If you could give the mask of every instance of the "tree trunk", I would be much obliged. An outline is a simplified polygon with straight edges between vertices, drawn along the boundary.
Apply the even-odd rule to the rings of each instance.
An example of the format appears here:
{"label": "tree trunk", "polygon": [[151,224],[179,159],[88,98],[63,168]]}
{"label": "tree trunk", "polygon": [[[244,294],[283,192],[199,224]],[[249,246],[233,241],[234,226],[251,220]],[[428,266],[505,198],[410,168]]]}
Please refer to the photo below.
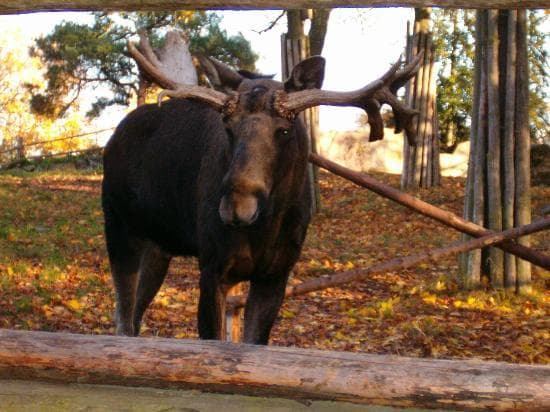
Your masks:
{"label": "tree trunk", "polygon": [[151,83],[146,80],[145,80],[144,76],[140,74],[139,78],[137,94],[137,106],[141,106],[147,103],[147,92],[150,87],[151,87]]}
{"label": "tree trunk", "polygon": [[[528,116],[528,92],[525,11],[507,10],[477,11],[476,36],[476,65],[474,87],[474,102],[471,133],[471,149],[466,190],[464,214],[465,218],[496,231],[530,223],[529,147]],[[492,287],[509,289],[521,294],[530,291],[530,264],[492,247],[482,251],[468,254],[462,257],[460,266],[462,282],[465,288],[481,287],[483,277]],[[529,245],[528,238],[517,243]]]}
{"label": "tree trunk", "polygon": [[421,359],[391,356],[250,345],[235,345],[224,342],[183,340],[160,338],[135,338],[112,336],[93,336],[59,333],[0,330],[0,379],[31,379],[70,383],[110,384],[180,388],[206,391],[307,399],[322,399],[387,405],[469,410],[548,410],[550,406],[549,367],[466,360]]}
{"label": "tree trunk", "polygon": [[[527,42],[527,23],[526,10],[517,11],[516,52],[517,67],[516,76],[516,102],[515,113],[516,117],[514,126],[516,141],[514,150],[515,158],[514,166],[515,174],[515,199],[514,217],[516,226],[527,224],[531,221],[530,172],[530,153],[529,116],[528,112],[529,102],[529,88]],[[516,258],[517,273],[516,278],[516,291],[521,294],[531,292],[531,266],[529,262]],[[527,237],[518,241],[520,245],[529,247],[531,238]]]}
{"label": "tree trunk", "polygon": [[15,140],[15,162],[19,163],[23,163],[26,157],[25,152],[25,146],[24,139],[21,137],[17,137]]}
{"label": "tree trunk", "polygon": [[[485,87],[486,83],[485,76],[484,57],[485,49],[484,44],[486,37],[485,32],[487,25],[484,15],[479,15],[476,21],[476,43],[475,56],[472,124],[470,134],[470,149],[465,194],[464,219],[480,226],[484,226],[483,215],[484,188],[485,184],[483,179],[486,150],[486,120]],[[473,289],[481,285],[481,250],[476,250],[463,255],[459,258],[459,270],[461,283],[465,289]],[[465,234],[464,241],[468,240],[470,236]]]}
{"label": "tree trunk", "polygon": [[310,44],[310,51],[311,55],[321,55],[323,49],[326,36],[331,9],[312,9],[311,27],[308,35]]}
{"label": "tree trunk", "polygon": [[432,45],[432,36],[429,28],[431,8],[423,8],[415,10],[415,22],[412,36],[407,33],[407,60],[409,61],[417,54],[424,53],[424,61],[415,78],[408,83],[406,93],[407,101],[409,106],[419,111],[416,130],[416,145],[409,145],[409,139],[404,139],[404,159],[401,186],[404,190],[419,187],[432,187],[438,185],[440,181],[439,152],[439,136],[436,105],[436,75],[434,67],[434,53]]}
{"label": "tree trunk", "polygon": [[[287,15],[288,29],[287,33],[282,35],[281,41],[282,71],[284,80],[290,77],[293,67],[300,62],[311,55],[309,47],[309,38],[304,35],[303,15],[301,10],[287,10]],[[314,107],[305,110],[300,113],[300,117],[304,123],[309,137],[309,148],[311,152],[317,153],[318,142],[319,138],[318,115],[318,108]],[[315,165],[308,164],[308,173],[310,181],[310,193],[312,201],[311,211],[313,215],[318,212],[320,208],[320,195],[318,169]]]}
{"label": "tree trunk", "polygon": [[[168,79],[178,83],[194,85],[198,85],[198,78],[186,40],[183,37],[181,32],[174,30],[166,33],[165,40],[163,47],[154,51],[144,30],[139,32],[140,39],[139,46],[140,51],[164,73]],[[140,75],[137,102],[138,106],[146,103],[147,91],[152,83],[152,79],[140,70]]]}

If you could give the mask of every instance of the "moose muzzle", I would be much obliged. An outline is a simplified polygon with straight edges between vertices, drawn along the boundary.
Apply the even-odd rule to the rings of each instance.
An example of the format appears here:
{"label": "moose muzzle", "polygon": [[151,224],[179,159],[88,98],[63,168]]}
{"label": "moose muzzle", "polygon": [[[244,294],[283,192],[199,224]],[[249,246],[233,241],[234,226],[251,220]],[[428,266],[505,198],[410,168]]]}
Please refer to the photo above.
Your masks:
{"label": "moose muzzle", "polygon": [[224,224],[236,226],[247,226],[253,224],[258,218],[269,194],[269,190],[266,186],[264,179],[252,179],[253,174],[248,174],[244,177],[242,173],[230,173],[224,180],[222,196],[219,206],[219,214]]}
{"label": "moose muzzle", "polygon": [[260,213],[259,200],[257,196],[253,194],[243,194],[236,192],[222,196],[219,207],[219,214],[224,224],[236,226],[246,226],[250,225],[256,221]]}

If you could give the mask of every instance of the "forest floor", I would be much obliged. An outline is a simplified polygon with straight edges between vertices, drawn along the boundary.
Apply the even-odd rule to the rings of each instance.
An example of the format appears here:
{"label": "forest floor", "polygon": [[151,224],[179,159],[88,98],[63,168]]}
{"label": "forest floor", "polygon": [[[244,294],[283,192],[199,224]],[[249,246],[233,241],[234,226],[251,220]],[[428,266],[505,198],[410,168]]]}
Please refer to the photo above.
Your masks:
{"label": "forest floor", "polygon": [[[522,297],[492,289],[469,292],[458,290],[457,256],[440,260],[437,264],[423,263],[412,269],[378,274],[363,282],[286,299],[272,333],[271,345],[394,354],[417,357],[454,358],[474,358],[512,362],[550,364],[550,272],[533,267],[534,286],[532,295]],[[0,328],[58,331],[93,334],[113,334],[114,297],[103,235],[103,219],[100,204],[101,173],[62,170],[47,172],[4,172],[0,174]],[[364,267],[396,257],[410,255],[459,241],[458,233],[335,176],[321,172],[322,211],[313,219],[301,258],[293,270],[290,282],[295,283],[348,269]],[[196,320],[199,275],[196,260],[189,258],[177,258],[172,261],[167,280],[144,318],[143,335],[197,339]],[[440,188],[415,191],[414,195],[437,206],[461,215],[463,204],[464,178],[444,178]],[[550,197],[550,188],[536,187],[532,189],[533,217]],[[550,253],[550,230],[532,236],[534,248]],[[395,187],[399,186],[399,176],[373,173],[378,179]]]}

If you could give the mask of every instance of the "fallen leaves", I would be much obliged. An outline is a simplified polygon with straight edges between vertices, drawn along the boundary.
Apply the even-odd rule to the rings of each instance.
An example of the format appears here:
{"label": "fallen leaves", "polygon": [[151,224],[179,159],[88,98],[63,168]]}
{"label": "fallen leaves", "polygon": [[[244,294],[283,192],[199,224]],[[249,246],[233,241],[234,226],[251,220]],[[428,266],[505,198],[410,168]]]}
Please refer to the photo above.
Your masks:
{"label": "fallen leaves", "polygon": [[74,311],[79,311],[81,308],[82,307],[79,301],[75,299],[70,299],[69,301],[65,302],[65,306],[70,309]]}
{"label": "fallen leaves", "polygon": [[[420,265],[411,270],[375,275],[363,282],[340,287],[334,287],[285,300],[272,334],[272,343],[278,345],[449,358],[475,357],[515,362],[550,363],[550,323],[548,315],[550,294],[544,285],[550,281],[550,275],[534,268],[535,293],[524,298],[497,291],[459,291],[457,285],[457,260],[453,256],[438,262]],[[99,199],[99,175],[45,174],[14,176],[0,173],[0,327],[100,334],[114,333],[114,297],[103,237],[102,216]],[[321,187],[323,210],[313,219],[301,258],[293,270],[290,284],[341,271],[364,267],[398,256],[404,256],[459,240],[459,234],[338,178],[321,173]],[[198,298],[198,268],[195,259],[176,258],[172,262],[166,282],[144,317],[141,333],[147,336],[167,336],[179,338],[196,338],[196,314]],[[443,178],[443,187],[418,193],[422,198],[457,213],[462,209],[463,179]],[[550,197],[550,189],[534,188],[533,194],[534,211]],[[541,250],[550,251],[550,232],[533,235],[533,243]],[[398,176],[377,175],[379,179],[398,187]]]}

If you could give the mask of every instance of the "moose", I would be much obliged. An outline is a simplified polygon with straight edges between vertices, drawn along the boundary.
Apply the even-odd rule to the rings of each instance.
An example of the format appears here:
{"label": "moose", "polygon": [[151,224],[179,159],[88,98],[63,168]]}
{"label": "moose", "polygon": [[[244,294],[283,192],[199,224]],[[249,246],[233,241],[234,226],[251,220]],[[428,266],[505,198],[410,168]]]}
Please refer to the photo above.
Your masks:
{"label": "moose", "polygon": [[[285,83],[243,71],[239,72],[213,59],[202,59],[215,89],[174,83],[130,44],[129,49],[143,71],[165,89],[159,97],[159,104],[141,105],[120,122],[105,149],[102,197],[107,248],[116,295],[116,334],[138,336],[143,315],[164,281],[171,258],[175,256],[198,256],[200,272],[200,295],[198,309],[198,331],[201,339],[224,339],[226,293],[235,284],[247,280],[250,286],[245,308],[244,342],[265,345],[283,300],[289,274],[299,257],[310,219],[310,195],[307,168],[308,158],[308,136],[298,114],[305,109],[323,104],[363,107],[375,121],[382,120],[378,111],[382,103],[390,104],[404,127],[410,127],[414,112],[396,99],[394,92],[418,70],[418,59],[401,69],[398,62],[381,78],[356,91],[336,92],[321,90],[324,74],[325,61],[320,55],[309,58],[296,65]],[[166,96],[172,98],[160,103]]]}

